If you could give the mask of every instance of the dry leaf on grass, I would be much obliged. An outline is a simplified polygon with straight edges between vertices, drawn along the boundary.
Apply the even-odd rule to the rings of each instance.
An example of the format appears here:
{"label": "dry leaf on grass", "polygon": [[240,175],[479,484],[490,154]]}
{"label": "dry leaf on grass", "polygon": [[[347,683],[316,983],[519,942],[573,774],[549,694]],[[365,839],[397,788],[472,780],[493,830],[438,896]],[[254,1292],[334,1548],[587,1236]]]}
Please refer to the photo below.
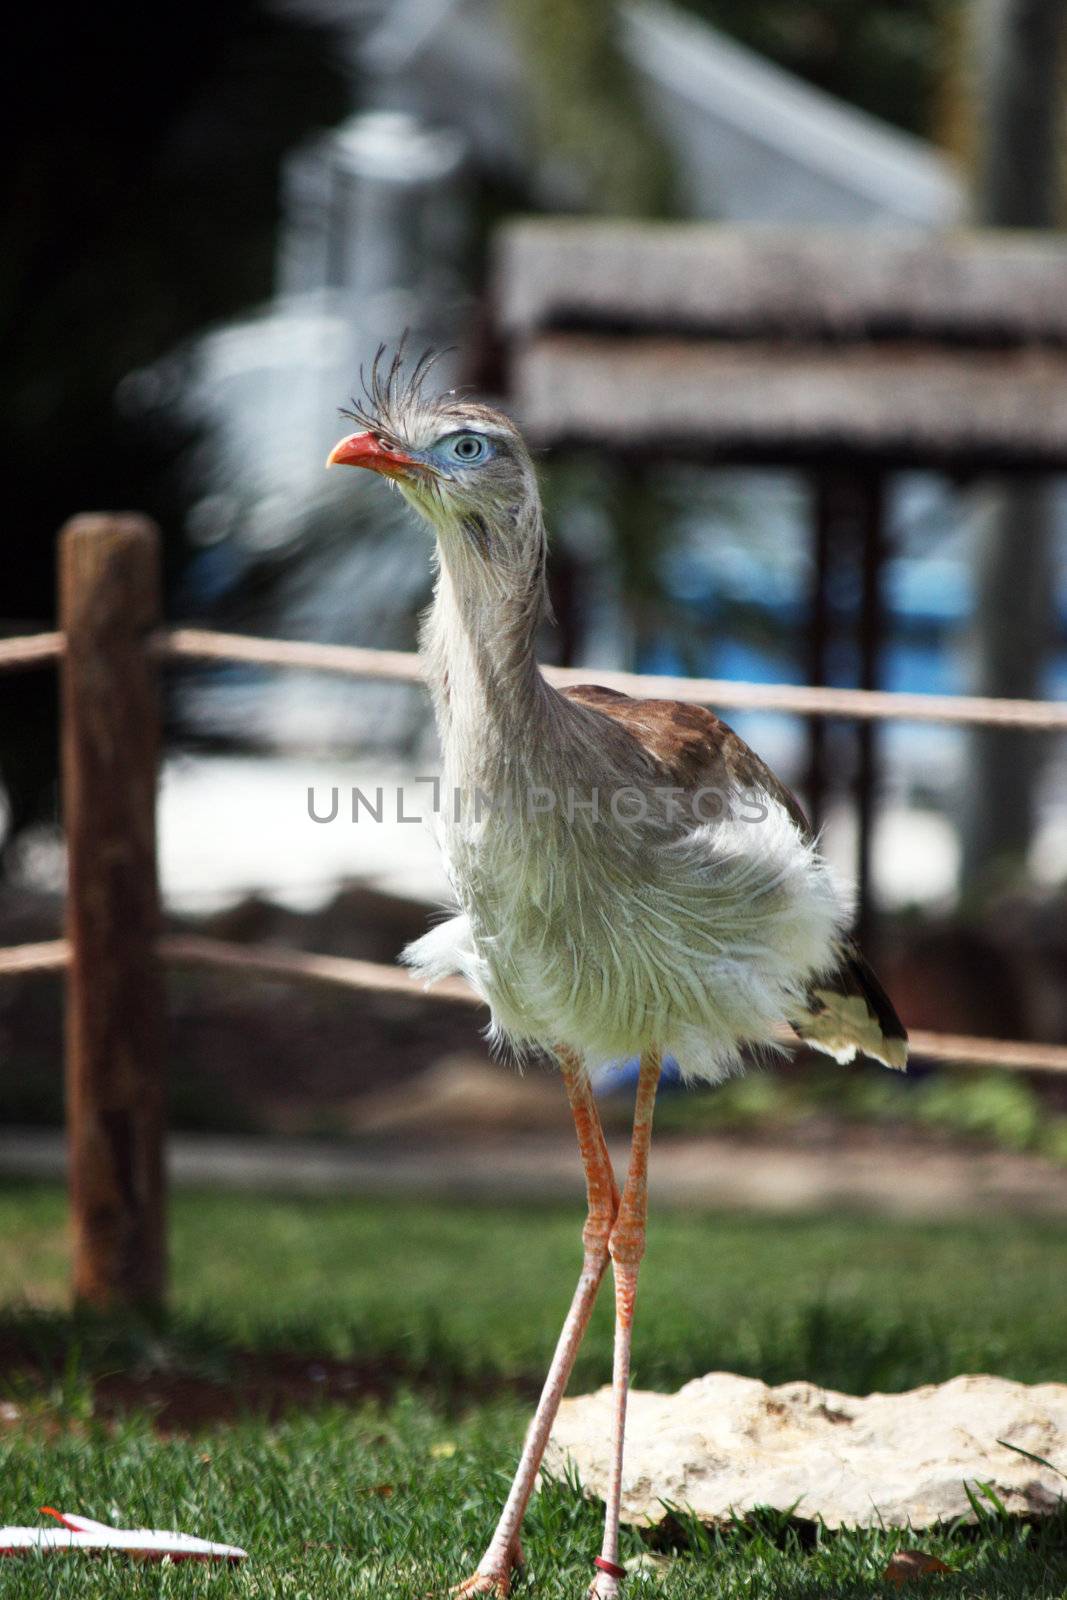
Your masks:
{"label": "dry leaf on grass", "polygon": [[882,1577],[900,1587],[905,1583],[930,1574],[951,1572],[956,1570],[938,1558],[918,1550],[900,1550],[893,1555]]}

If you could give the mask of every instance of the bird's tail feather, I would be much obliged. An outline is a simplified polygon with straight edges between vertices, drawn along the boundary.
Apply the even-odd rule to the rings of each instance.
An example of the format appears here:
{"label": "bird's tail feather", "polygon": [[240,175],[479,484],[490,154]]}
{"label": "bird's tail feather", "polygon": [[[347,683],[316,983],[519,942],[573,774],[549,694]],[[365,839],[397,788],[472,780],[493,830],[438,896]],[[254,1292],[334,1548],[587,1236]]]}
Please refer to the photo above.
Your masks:
{"label": "bird's tail feather", "polygon": [[828,975],[813,982],[807,993],[805,1007],[788,1021],[802,1041],[842,1062],[850,1062],[859,1052],[898,1070],[906,1069],[908,1053],[907,1033],[875,973],[857,947],[850,942],[840,947],[840,964]]}

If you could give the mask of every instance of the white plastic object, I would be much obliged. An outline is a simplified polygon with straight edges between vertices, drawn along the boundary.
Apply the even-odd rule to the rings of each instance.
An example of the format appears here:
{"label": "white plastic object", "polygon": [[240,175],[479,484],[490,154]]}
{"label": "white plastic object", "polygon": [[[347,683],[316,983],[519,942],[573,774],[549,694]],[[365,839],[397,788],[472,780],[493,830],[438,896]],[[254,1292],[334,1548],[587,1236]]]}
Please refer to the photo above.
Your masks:
{"label": "white plastic object", "polygon": [[60,1527],[0,1527],[0,1556],[15,1556],[32,1551],[57,1552],[114,1550],[151,1560],[165,1559],[237,1562],[246,1558],[247,1552],[239,1547],[218,1543],[176,1531],[116,1528],[79,1514],[60,1512],[44,1505],[40,1510],[56,1519]]}

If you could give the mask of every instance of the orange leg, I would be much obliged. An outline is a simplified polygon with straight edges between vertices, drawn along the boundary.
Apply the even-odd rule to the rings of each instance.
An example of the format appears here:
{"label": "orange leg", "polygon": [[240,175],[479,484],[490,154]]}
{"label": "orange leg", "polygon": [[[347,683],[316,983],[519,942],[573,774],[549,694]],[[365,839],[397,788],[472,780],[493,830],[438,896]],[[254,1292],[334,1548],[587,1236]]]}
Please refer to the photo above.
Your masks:
{"label": "orange leg", "polygon": [[521,1563],[519,1532],[555,1417],[588,1322],[609,1259],[609,1242],[620,1201],[598,1113],[582,1061],[568,1051],[559,1050],[559,1060],[574,1119],[587,1183],[588,1214],[583,1233],[583,1267],[535,1413],[529,1428],[516,1474],[494,1535],[473,1575],[452,1592],[457,1596],[508,1595],[512,1569]]}
{"label": "orange leg", "polygon": [[618,1595],[624,1572],[617,1560],[625,1426],[628,1393],[632,1328],[639,1266],[644,1253],[647,1210],[647,1169],[655,1099],[661,1071],[661,1058],[658,1050],[642,1055],[636,1098],[629,1169],[609,1243],[614,1275],[616,1310],[613,1373],[613,1408],[612,1453],[601,1554],[595,1562],[599,1570],[588,1591],[593,1600],[611,1600]]}

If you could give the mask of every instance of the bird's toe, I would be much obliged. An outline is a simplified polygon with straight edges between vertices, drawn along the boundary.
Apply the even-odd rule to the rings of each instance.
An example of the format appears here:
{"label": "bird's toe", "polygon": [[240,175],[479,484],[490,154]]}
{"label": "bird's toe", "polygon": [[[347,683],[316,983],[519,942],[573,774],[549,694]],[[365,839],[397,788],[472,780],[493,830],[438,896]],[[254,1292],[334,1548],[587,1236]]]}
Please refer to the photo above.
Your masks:
{"label": "bird's toe", "polygon": [[517,1537],[509,1550],[507,1562],[504,1566],[486,1571],[480,1568],[470,1577],[450,1590],[449,1594],[457,1600],[465,1600],[465,1597],[490,1596],[503,1600],[510,1595],[513,1573],[523,1565],[523,1552]]}
{"label": "bird's toe", "polygon": [[486,1573],[476,1572],[469,1578],[450,1589],[449,1594],[457,1600],[465,1600],[465,1597],[482,1596],[498,1597],[503,1600],[510,1594],[511,1582],[511,1572]]}

